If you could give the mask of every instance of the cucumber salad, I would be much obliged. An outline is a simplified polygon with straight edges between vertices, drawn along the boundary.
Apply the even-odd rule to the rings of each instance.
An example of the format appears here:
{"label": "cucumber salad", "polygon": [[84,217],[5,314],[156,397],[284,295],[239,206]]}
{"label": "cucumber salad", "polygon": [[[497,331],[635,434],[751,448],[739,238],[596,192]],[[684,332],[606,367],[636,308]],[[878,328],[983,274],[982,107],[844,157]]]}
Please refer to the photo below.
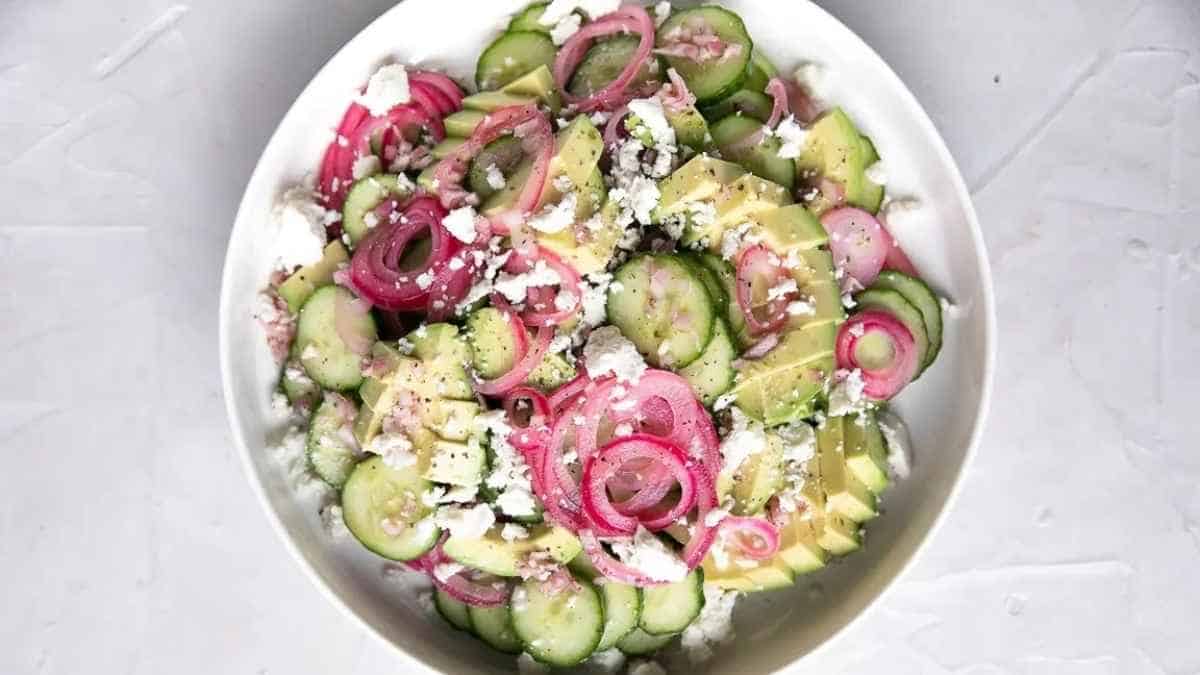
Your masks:
{"label": "cucumber salad", "polygon": [[934,363],[942,340],[942,306],[886,228],[884,174],[876,149],[843,110],[822,100],[814,64],[790,64],[785,75],[759,51],[741,19],[726,8],[621,5],[618,0],[556,0],[524,8],[480,55],[471,87],[432,70],[397,64],[380,67],[350,101],[311,183],[286,192],[276,212],[278,269],[263,292],[259,317],[282,371],[276,402],[298,421],[288,440],[332,496],[322,515],[375,555],[430,578],[435,608],[450,625],[542,669],[636,656],[635,673],[662,672],[654,657],[668,647],[699,662],[730,637],[730,613],[739,595],[783,588],[859,548],[892,478],[908,473],[903,427],[885,404]]}

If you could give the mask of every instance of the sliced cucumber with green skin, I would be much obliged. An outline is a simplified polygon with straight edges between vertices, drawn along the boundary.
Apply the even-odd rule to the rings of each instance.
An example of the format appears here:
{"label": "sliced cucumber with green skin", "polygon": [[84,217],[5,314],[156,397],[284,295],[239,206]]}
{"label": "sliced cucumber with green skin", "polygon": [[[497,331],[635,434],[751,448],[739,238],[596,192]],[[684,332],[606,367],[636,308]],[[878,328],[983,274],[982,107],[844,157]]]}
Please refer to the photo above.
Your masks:
{"label": "sliced cucumber with green skin", "polygon": [[[329,394],[312,415],[306,441],[306,453],[309,465],[316,474],[333,488],[341,489],[359,459],[357,444],[351,432],[357,408],[353,402],[337,394]],[[347,418],[342,411],[351,412]]]}
{"label": "sliced cucumber with green skin", "polygon": [[642,593],[637,587],[608,580],[598,587],[604,604],[605,622],[602,638],[595,651],[603,651],[613,647],[620,640],[638,627],[642,604]]}
{"label": "sliced cucumber with green skin", "polygon": [[756,48],[752,53],[751,60],[747,67],[747,76],[742,88],[754,92],[764,92],[770,79],[778,75],[778,69]]}
{"label": "sliced cucumber with green skin", "polygon": [[503,188],[493,187],[488,180],[488,169],[494,165],[507,182],[513,176],[525,156],[520,140],[513,136],[504,136],[493,141],[483,148],[471,163],[468,175],[468,188],[484,200]]}
{"label": "sliced cucumber with green skin", "polygon": [[486,91],[500,88],[543,65],[552,67],[558,50],[546,33],[534,31],[513,31],[502,34],[484,50],[477,63],[475,79],[479,90]]}
{"label": "sliced cucumber with green skin", "polygon": [[[697,255],[697,259],[715,275],[725,289],[727,298],[736,298],[736,286],[734,269],[731,264],[715,254],[704,252]],[[725,305],[725,316],[729,323],[730,332],[738,348],[744,349],[754,342],[746,325],[745,317],[738,304],[734,301],[727,301]]]}
{"label": "sliced cucumber with green skin", "polygon": [[[639,38],[627,34],[597,41],[590,47],[568,82],[567,91],[574,96],[587,97],[601,90],[619,76],[637,50]],[[634,92],[646,92],[661,82],[664,71],[656,57],[652,56],[641,67],[627,89]]]}
{"label": "sliced cucumber with green skin", "polygon": [[675,68],[700,103],[715,102],[741,88],[747,76],[747,67],[750,63],[754,48],[753,43],[740,17],[728,10],[714,6],[703,6],[675,11],[657,31],[657,47],[663,48],[679,37],[679,33],[694,30],[696,26],[707,26],[725,43],[739,46],[737,53],[722,57],[698,62],[684,57],[674,56],[665,57],[669,66]]}
{"label": "sliced cucumber with green skin", "polygon": [[473,632],[469,611],[470,607],[466,604],[450,596],[440,589],[435,589],[433,598],[435,607],[439,614],[455,629],[469,632]]}
{"label": "sliced cucumber with green skin", "polygon": [[639,350],[649,363],[657,367],[681,368],[696,360],[703,352],[712,336],[716,310],[703,283],[690,266],[677,256],[666,254],[645,254],[628,261],[615,272],[614,281],[621,283],[620,290],[608,293],[607,317]]}
{"label": "sliced cucumber with green skin", "polygon": [[521,653],[523,645],[521,640],[516,634],[513,628],[510,608],[506,606],[488,607],[480,607],[470,606],[468,610],[473,632],[482,640],[490,646],[499,651],[512,654]]}
{"label": "sliced cucumber with green skin", "polygon": [[381,457],[375,456],[357,464],[342,489],[341,496],[344,520],[348,529],[365,548],[388,559],[402,561],[418,558],[434,547],[442,532],[432,521],[433,508],[423,504],[422,497],[433,485],[421,477],[419,468],[415,465],[396,470],[384,464]]}
{"label": "sliced cucumber with green skin", "polygon": [[546,26],[540,23],[540,19],[549,3],[547,2],[537,2],[527,7],[513,16],[506,29],[508,32],[531,31],[549,34],[551,26]]}
{"label": "sliced cucumber with green skin", "polygon": [[652,635],[639,628],[635,629],[616,642],[616,647],[623,653],[630,656],[642,656],[654,653],[673,640],[677,635],[673,634],[659,635]]}
{"label": "sliced cucumber with green skin", "polygon": [[740,89],[729,96],[714,104],[701,109],[704,117],[710,121],[716,121],[731,115],[740,114],[764,123],[769,119],[773,108],[773,100],[766,94],[748,89]]}
{"label": "sliced cucumber with green skin", "polygon": [[591,582],[577,578],[575,584],[553,595],[543,592],[543,583],[532,579],[523,583],[514,590],[511,605],[512,624],[526,651],[537,661],[556,667],[568,667],[576,665],[590,656],[600,642],[605,625],[603,604],[599,594]]}
{"label": "sliced cucumber with green skin", "polygon": [[679,375],[689,382],[693,390],[704,405],[711,406],[719,396],[727,392],[733,385],[737,373],[732,364],[739,354],[734,344],[725,320],[719,316],[715,323],[713,336],[705,350],[698,359],[679,371]]}
{"label": "sliced cucumber with green skin", "polygon": [[342,223],[343,231],[349,238],[352,243],[356,243],[366,234],[370,227],[365,220],[366,214],[372,211],[386,199],[393,198],[400,202],[405,202],[412,193],[411,182],[406,178],[401,180],[399,176],[392,174],[380,174],[358,180],[351,187],[347,194],[343,207],[343,218]]}
{"label": "sliced cucumber with green skin", "polygon": [[715,307],[720,308],[726,306],[730,299],[725,287],[714,271],[708,268],[697,253],[688,252],[681,255],[681,259],[692,267],[693,271],[704,285]]}
{"label": "sliced cucumber with green skin", "polygon": [[[294,350],[308,375],[324,388],[339,391],[347,391],[358,387],[363,379],[361,371],[361,355],[351,350],[345,343],[336,325],[336,313],[348,311],[344,307],[357,300],[350,291],[339,286],[326,286],[317,290],[305,303],[299,312]],[[364,312],[348,321],[343,330],[352,331],[368,344],[376,341],[378,330],[371,312]]]}
{"label": "sliced cucumber with green skin", "polygon": [[902,323],[912,333],[918,352],[918,362],[924,364],[931,350],[924,318],[920,310],[897,291],[874,287],[855,296],[854,300],[859,310],[877,309],[890,314]]}
{"label": "sliced cucumber with green skin", "polygon": [[638,626],[649,635],[672,635],[678,633],[692,623],[699,614],[705,603],[703,591],[703,570],[698,567],[690,572],[683,580],[664,585],[652,586],[643,589],[642,608]]}
{"label": "sliced cucumber with green skin", "polygon": [[710,129],[714,141],[725,159],[736,162],[756,175],[776,183],[790,190],[795,186],[796,166],[793,160],[780,157],[779,152],[782,145],[780,140],[774,136],[764,137],[755,145],[745,145],[746,139],[753,134],[760,133],[763,127],[762,123],[750,117],[731,115],[715,123]]}
{"label": "sliced cucumber with green skin", "polygon": [[942,341],[943,325],[941,307],[937,297],[922,280],[891,270],[883,270],[871,288],[892,290],[901,294],[906,300],[920,311],[924,321],[929,348],[922,366],[922,371],[931,365],[940,351]]}
{"label": "sliced cucumber with green skin", "polygon": [[510,325],[500,310],[490,307],[485,307],[470,313],[466,323],[466,338],[472,349],[472,365],[479,376],[485,379],[494,379],[509,371],[515,362],[517,355],[517,348]]}
{"label": "sliced cucumber with green skin", "polygon": [[285,364],[280,381],[279,388],[287,398],[289,403],[307,410],[314,410],[323,398],[323,391],[319,385],[306,374],[298,359],[293,354]]}

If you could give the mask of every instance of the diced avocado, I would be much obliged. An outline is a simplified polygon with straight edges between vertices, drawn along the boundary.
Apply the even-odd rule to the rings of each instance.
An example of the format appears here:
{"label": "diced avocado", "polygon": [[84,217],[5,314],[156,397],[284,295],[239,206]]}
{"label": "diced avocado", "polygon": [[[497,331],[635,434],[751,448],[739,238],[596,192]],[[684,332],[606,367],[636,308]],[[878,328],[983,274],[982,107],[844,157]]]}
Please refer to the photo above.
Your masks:
{"label": "diced avocado", "polygon": [[888,487],[889,483],[886,445],[873,413],[867,412],[845,419],[845,455],[847,466],[851,473],[878,496]]}
{"label": "diced avocado", "polygon": [[451,114],[445,117],[443,121],[446,132],[449,137],[454,137],[465,138],[470,136],[478,125],[485,117],[485,113],[475,110],[464,109]]}
{"label": "diced avocado", "polygon": [[413,345],[413,356],[420,359],[426,371],[425,375],[435,394],[442,398],[462,400],[474,400],[474,392],[465,367],[471,360],[471,351],[469,346],[461,335],[457,326],[447,323],[436,323],[421,327],[409,334],[406,339]]}
{"label": "diced avocado", "polygon": [[824,527],[818,540],[819,545],[830,553],[836,555],[846,555],[860,548],[862,544],[862,534],[860,526],[853,521],[837,513],[831,513],[826,515],[823,522]]}
{"label": "diced avocado", "polygon": [[[611,259],[624,230],[617,222],[618,204],[607,200],[607,192],[602,175],[597,167],[583,186],[576,186],[577,207],[576,212],[577,222],[586,226],[569,228],[556,233],[536,233],[539,244],[557,254],[583,275],[603,270]],[[553,192],[553,186],[548,186],[547,192]]]}
{"label": "diced avocado", "polygon": [[718,493],[723,502],[726,493],[734,499],[734,506],[732,510],[736,515],[747,516],[760,512],[765,506],[767,501],[782,488],[783,480],[784,450],[783,442],[776,434],[768,433],[766,446],[761,450],[746,457],[735,472],[722,472],[718,478]]}
{"label": "diced avocado", "polygon": [[546,551],[553,562],[565,563],[576,557],[582,550],[582,545],[570,531],[554,525],[538,525],[527,528],[529,532],[528,538],[508,542],[500,536],[501,525],[497,524],[479,539],[448,538],[443,545],[444,552],[454,560],[469,567],[499,576],[514,577],[519,575],[518,569],[533,552]]}
{"label": "diced avocado", "polygon": [[819,545],[812,517],[806,517],[800,510],[791,514],[780,530],[781,540],[777,556],[798,575],[812,572],[824,567],[828,558],[827,552]]}
{"label": "diced avocado", "polygon": [[[795,573],[787,563],[777,556],[765,561],[755,561],[739,556],[736,551],[727,550],[725,554],[729,559],[723,568],[716,564],[717,557],[711,554],[705,557],[702,563],[705,584],[712,585],[725,590],[732,590],[744,592],[756,592],[781,588],[793,585]],[[722,545],[718,542],[714,546]]]}
{"label": "diced avocado", "polygon": [[711,200],[715,199],[722,189],[747,172],[736,164],[715,158],[706,154],[700,154],[690,160],[659,182],[660,202],[653,215],[654,222],[661,222],[670,216],[685,212],[693,202]]}
{"label": "diced avocado", "polygon": [[475,418],[480,412],[479,403],[473,400],[465,401],[438,397],[426,402],[421,408],[421,425],[432,431],[442,438],[453,441],[466,441],[474,435],[472,425]]}
{"label": "diced avocado", "polygon": [[549,353],[528,377],[527,383],[544,392],[552,391],[575,377],[577,373],[575,368],[561,354]]}
{"label": "diced avocado", "polygon": [[801,516],[810,526],[817,543],[822,549],[833,555],[845,555],[861,547],[861,531],[858,524],[828,507],[822,485],[821,463],[819,453],[807,463],[807,473],[809,477],[802,489],[802,495],[806,503],[806,510]]}
{"label": "diced avocado", "polygon": [[724,188],[715,200],[717,213],[716,224],[722,232],[727,228],[734,227],[746,221],[756,221],[759,216],[793,203],[790,192],[783,186],[752,174],[745,174]]}
{"label": "diced avocado", "polygon": [[832,322],[839,322],[845,318],[840,289],[835,279],[832,255],[825,249],[809,249],[796,252],[795,256],[789,259],[787,265],[789,273],[796,282],[802,298],[813,305],[813,313],[789,315],[787,329],[794,329]]}
{"label": "diced avocado", "polygon": [[382,374],[366,377],[358,390],[363,403],[354,423],[354,434],[360,446],[365,447],[380,433],[384,419],[392,410],[403,393],[411,390],[412,384],[420,378],[421,365],[418,360],[406,357],[399,350],[381,340],[373,345],[370,357]]}
{"label": "diced avocado", "polygon": [[533,96],[506,93],[502,91],[483,91],[464,98],[462,104],[465,109],[488,113],[507,107],[525,105],[535,101]]}
{"label": "diced avocado", "polygon": [[464,486],[477,485],[485,471],[485,452],[482,446],[475,438],[465,443],[435,438],[427,448],[421,448],[420,456],[426,461],[420,462],[423,477],[433,482]]}
{"label": "diced avocado", "polygon": [[431,150],[431,154],[435,160],[442,160],[454,153],[466,141],[462,138],[448,137],[439,143]]}
{"label": "diced avocado", "polygon": [[702,152],[712,145],[712,137],[706,120],[694,106],[688,106],[679,110],[667,109],[665,115],[668,122],[675,132],[677,144],[688,147],[698,152]]}
{"label": "diced avocado", "polygon": [[773,590],[788,587],[794,584],[795,572],[784,561],[776,557],[759,566],[746,571],[746,576],[753,583],[755,591]]}
{"label": "diced avocado", "polygon": [[[878,212],[883,196],[883,188],[866,178],[866,169],[879,158],[869,140],[865,139],[842,109],[834,108],[821,116],[810,128],[801,156],[796,160],[800,180],[810,184],[820,177],[825,177],[844,186],[846,203],[874,213]],[[821,196],[808,203],[808,207],[819,216],[833,206]]]}
{"label": "diced avocado", "polygon": [[561,99],[552,73],[546,65],[540,65],[535,69],[502,87],[500,91],[506,94],[529,97],[545,104],[553,111],[558,111],[561,106]]}
{"label": "diced avocado", "polygon": [[600,133],[587,115],[579,115],[557,133],[555,139],[555,153],[549,167],[547,180],[552,185],[558,176],[566,175],[574,185],[583,185],[587,183],[597,166],[603,152],[603,141]]}
{"label": "diced avocado", "polygon": [[781,257],[795,249],[810,249],[825,245],[828,241],[828,235],[817,219],[801,204],[791,204],[759,214],[757,218],[757,227],[752,231],[762,243]]}
{"label": "diced avocado", "polygon": [[304,303],[319,287],[331,284],[333,275],[341,265],[348,263],[349,256],[341,240],[335,240],[326,246],[321,260],[297,270],[280,285],[278,292],[287,303],[290,311],[296,313]]}
{"label": "diced avocado", "polygon": [[834,366],[833,352],[837,329],[834,324],[828,323],[785,332],[777,346],[761,359],[751,361],[745,365],[733,390],[736,404],[749,416],[771,426],[787,423],[811,415],[813,399],[822,391],[824,382],[832,373]]}
{"label": "diced avocado", "polygon": [[877,516],[877,501],[875,495],[848,470],[844,453],[845,443],[845,417],[828,417],[817,431],[817,442],[820,467],[820,481],[828,508],[856,522],[863,522]]}

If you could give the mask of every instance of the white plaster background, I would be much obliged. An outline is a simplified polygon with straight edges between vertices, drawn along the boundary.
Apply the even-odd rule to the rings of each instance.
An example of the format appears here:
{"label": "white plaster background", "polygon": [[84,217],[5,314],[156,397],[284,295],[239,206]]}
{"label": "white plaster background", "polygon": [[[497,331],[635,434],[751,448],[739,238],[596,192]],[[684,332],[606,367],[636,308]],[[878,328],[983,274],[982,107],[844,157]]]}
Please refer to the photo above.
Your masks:
{"label": "white plaster background", "polygon": [[[0,573],[0,673],[207,673],[372,675],[397,671],[392,653],[329,606],[287,556],[247,488],[226,430],[216,358],[217,277],[238,198],[266,139],[296,94],[331,53],[392,3],[388,0],[203,0],[181,5],[162,0],[0,0]],[[996,279],[1000,333],[999,373],[988,432],[955,510],[924,556],[874,615],[797,673],[1071,674],[1200,673],[1200,203],[1200,5],[1194,0],[827,0],[822,3],[870,42],[906,80],[942,130],[975,195]]]}

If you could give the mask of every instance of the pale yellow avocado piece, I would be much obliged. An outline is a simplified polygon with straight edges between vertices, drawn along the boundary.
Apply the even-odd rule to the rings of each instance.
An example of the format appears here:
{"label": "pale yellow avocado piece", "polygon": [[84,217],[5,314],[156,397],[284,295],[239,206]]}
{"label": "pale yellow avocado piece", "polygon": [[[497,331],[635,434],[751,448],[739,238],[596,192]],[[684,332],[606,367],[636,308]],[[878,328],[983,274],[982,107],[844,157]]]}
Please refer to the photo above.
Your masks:
{"label": "pale yellow avocado piece", "polygon": [[465,139],[448,136],[431,150],[431,154],[435,160],[442,160],[454,153],[466,142]]}
{"label": "pale yellow avocado piece", "polygon": [[861,531],[859,525],[844,516],[828,509],[822,484],[820,454],[809,461],[807,468],[809,478],[801,492],[807,506],[806,516],[819,546],[830,554],[837,555],[845,555],[861,547]]}
{"label": "pale yellow avocado piece", "polygon": [[291,312],[296,313],[304,303],[319,287],[331,284],[333,275],[341,265],[349,262],[349,256],[345,247],[340,240],[334,240],[325,247],[321,260],[301,268],[288,277],[279,287],[279,295],[286,301]]}
{"label": "pale yellow avocado piece", "polygon": [[603,142],[601,134],[587,115],[579,115],[557,133],[555,139],[555,153],[550,165],[548,176],[549,183],[553,185],[554,179],[561,175],[566,175],[574,185],[585,185],[598,165],[603,152]]}
{"label": "pale yellow avocado piece", "polygon": [[822,391],[825,380],[832,374],[834,366],[833,350],[837,327],[829,322],[785,333],[777,346],[764,357],[747,363],[743,368],[733,390],[736,405],[749,416],[773,427],[811,415],[813,399]]}
{"label": "pale yellow avocado piece", "polygon": [[860,415],[848,417],[845,423],[846,462],[851,473],[878,496],[888,487],[890,480],[888,476],[887,449],[876,419],[874,413],[867,412]]}
{"label": "pale yellow avocado piece", "polygon": [[756,215],[756,225],[751,231],[751,235],[781,257],[793,250],[813,249],[825,245],[828,241],[828,235],[817,219],[801,204],[790,204]]}
{"label": "pale yellow avocado piece", "polygon": [[737,164],[718,159],[706,154],[700,154],[690,160],[659,182],[660,203],[653,213],[653,221],[658,223],[673,215],[683,213],[693,202],[714,200],[722,188],[746,174],[745,170]]}
{"label": "pale yellow avocado piece", "polygon": [[717,216],[716,221],[719,231],[715,233],[718,240],[725,229],[739,225],[744,222],[756,222],[758,217],[765,213],[792,203],[792,197],[787,189],[773,182],[752,174],[746,174],[722,189],[715,199]]}
{"label": "pale yellow avocado piece", "polygon": [[370,358],[381,365],[382,374],[365,378],[358,391],[363,402],[355,421],[353,432],[360,446],[365,447],[379,434],[384,420],[406,391],[411,391],[413,384],[421,379],[422,367],[418,360],[404,356],[398,349],[380,340],[373,345]]}
{"label": "pale yellow avocado piece", "polygon": [[819,545],[812,515],[806,515],[801,510],[792,513],[780,530],[781,539],[778,558],[782,560],[798,575],[812,572],[825,566],[829,554]]}
{"label": "pale yellow avocado piece", "polygon": [[558,111],[561,107],[561,99],[552,73],[547,65],[540,65],[535,69],[502,87],[500,91],[506,94],[529,97],[543,103],[553,111]]}
{"label": "pale yellow avocado piece", "polygon": [[797,285],[804,299],[813,305],[814,311],[810,314],[789,315],[787,327],[789,330],[803,328],[822,323],[840,322],[846,317],[840,289],[835,279],[832,257],[829,251],[822,249],[796,250],[791,256],[785,256],[786,262],[785,266]]}
{"label": "pale yellow avocado piece", "polygon": [[820,467],[820,481],[829,510],[840,514],[856,522],[863,522],[877,516],[877,501],[875,495],[860,481],[848,471],[844,452],[845,440],[845,417],[829,417],[817,428],[817,442]]}
{"label": "pale yellow avocado piece", "polygon": [[783,487],[784,443],[777,434],[766,432],[767,442],[763,449],[746,457],[734,472],[722,471],[718,477],[718,500],[723,503],[727,495],[735,501],[732,512],[737,515],[746,516],[756,514],[764,508],[768,500]]}
{"label": "pale yellow avocado piece", "polygon": [[464,139],[470,136],[487,114],[476,110],[464,109],[446,116],[442,121],[449,139]]}
{"label": "pale yellow avocado piece", "polygon": [[546,551],[554,563],[567,563],[582,551],[581,542],[569,531],[560,527],[546,524],[526,526],[529,534],[528,538],[511,541],[504,540],[500,533],[502,526],[497,523],[482,538],[468,539],[451,536],[444,543],[443,550],[449,557],[466,566],[499,576],[514,577],[519,575],[519,568],[533,552]]}
{"label": "pale yellow avocado piece", "polygon": [[462,102],[464,109],[488,113],[502,108],[525,105],[533,102],[535,98],[525,95],[510,94],[502,91],[484,91],[465,97]]}

